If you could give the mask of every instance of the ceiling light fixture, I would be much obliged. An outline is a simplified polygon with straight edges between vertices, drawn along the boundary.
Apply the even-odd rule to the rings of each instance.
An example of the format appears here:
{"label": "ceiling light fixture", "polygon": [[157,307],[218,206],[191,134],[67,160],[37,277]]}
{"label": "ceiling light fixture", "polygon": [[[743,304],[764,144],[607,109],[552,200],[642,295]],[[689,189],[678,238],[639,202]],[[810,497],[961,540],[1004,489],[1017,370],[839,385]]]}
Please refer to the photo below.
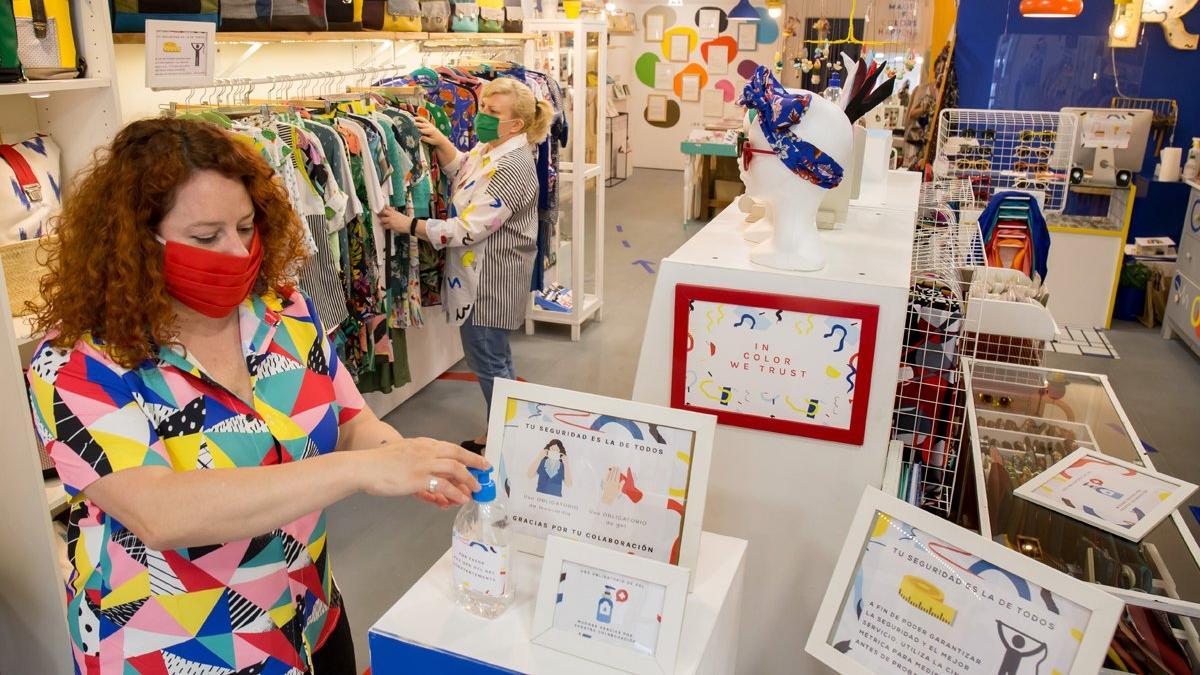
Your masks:
{"label": "ceiling light fixture", "polygon": [[732,20],[753,21],[757,21],[761,18],[755,8],[750,4],[749,0],[739,0],[738,2],[728,14],[728,19]]}
{"label": "ceiling light fixture", "polygon": [[1083,0],[1022,0],[1019,7],[1020,12],[1024,17],[1033,18],[1072,18],[1077,17],[1083,12]]}

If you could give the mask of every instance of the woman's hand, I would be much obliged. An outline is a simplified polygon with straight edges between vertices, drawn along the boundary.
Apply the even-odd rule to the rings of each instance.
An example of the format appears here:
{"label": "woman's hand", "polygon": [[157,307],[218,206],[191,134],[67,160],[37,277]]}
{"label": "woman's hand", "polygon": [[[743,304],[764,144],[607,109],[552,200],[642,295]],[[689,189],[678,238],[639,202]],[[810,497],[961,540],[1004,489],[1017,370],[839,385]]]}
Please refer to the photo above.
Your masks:
{"label": "woman's hand", "polygon": [[436,148],[449,146],[451,144],[449,139],[440,131],[434,123],[422,117],[415,117],[414,121],[422,137],[422,141],[431,146]]}
{"label": "woman's hand", "polygon": [[380,215],[381,223],[385,229],[401,234],[409,234],[413,218],[404,214],[389,206],[384,208]]}
{"label": "woman's hand", "polygon": [[[479,482],[467,471],[467,467],[486,469],[490,466],[485,459],[456,445],[426,438],[412,438],[385,446],[356,452],[353,456],[358,457],[358,481],[364,491],[375,496],[402,496],[413,495],[437,505],[461,504],[468,500],[471,493],[479,490]],[[431,479],[437,479],[436,489],[431,493],[428,489]]]}

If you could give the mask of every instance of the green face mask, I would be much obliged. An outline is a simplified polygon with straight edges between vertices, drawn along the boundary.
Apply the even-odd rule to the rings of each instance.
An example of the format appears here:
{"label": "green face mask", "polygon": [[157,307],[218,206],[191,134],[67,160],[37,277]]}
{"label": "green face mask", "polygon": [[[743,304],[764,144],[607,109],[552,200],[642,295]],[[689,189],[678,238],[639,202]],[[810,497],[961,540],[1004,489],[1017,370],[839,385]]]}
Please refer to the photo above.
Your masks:
{"label": "green face mask", "polygon": [[491,142],[496,140],[500,137],[499,128],[501,122],[496,116],[486,113],[478,112],[474,119],[475,130],[478,141],[485,143]]}

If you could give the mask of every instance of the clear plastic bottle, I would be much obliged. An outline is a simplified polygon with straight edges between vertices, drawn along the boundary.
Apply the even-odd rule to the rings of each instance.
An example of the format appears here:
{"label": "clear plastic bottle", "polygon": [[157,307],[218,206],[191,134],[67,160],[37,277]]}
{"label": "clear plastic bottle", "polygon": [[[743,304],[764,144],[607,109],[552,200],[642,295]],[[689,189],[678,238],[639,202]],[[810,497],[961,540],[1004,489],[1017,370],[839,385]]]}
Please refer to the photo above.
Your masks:
{"label": "clear plastic bottle", "polygon": [[455,520],[452,541],[452,556],[455,593],[458,606],[481,617],[493,619],[501,615],[512,602],[515,590],[515,581],[512,575],[508,523],[505,508],[496,498],[496,489],[491,470],[469,469],[481,486],[480,491],[472,494],[472,500],[463,505]]}
{"label": "clear plastic bottle", "polygon": [[829,85],[821,94],[823,98],[838,103],[842,95],[842,85],[840,73],[835,71],[830,75]]}
{"label": "clear plastic bottle", "polygon": [[1191,148],[1188,153],[1184,168],[1182,174],[1184,180],[1195,180],[1200,174],[1200,138],[1193,138],[1193,143]]}

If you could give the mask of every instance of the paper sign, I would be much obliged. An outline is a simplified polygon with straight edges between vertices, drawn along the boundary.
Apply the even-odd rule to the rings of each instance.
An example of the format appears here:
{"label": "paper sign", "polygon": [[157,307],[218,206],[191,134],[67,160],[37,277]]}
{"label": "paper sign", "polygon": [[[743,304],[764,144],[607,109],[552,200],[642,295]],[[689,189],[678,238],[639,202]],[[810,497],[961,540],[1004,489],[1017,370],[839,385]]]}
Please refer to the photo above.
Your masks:
{"label": "paper sign", "polygon": [[729,68],[730,55],[728,46],[724,45],[710,45],[708,49],[708,71],[710,75],[723,75],[728,74]]}
{"label": "paper sign", "polygon": [[688,102],[695,102],[700,100],[700,75],[692,74],[681,76],[681,100]]}
{"label": "paper sign", "polygon": [[688,35],[684,34],[674,34],[670,37],[669,46],[669,60],[675,62],[687,62],[690,50],[690,40]]}
{"label": "paper sign", "polygon": [[704,118],[722,118],[724,111],[724,94],[719,90],[709,89],[702,92],[702,106]]}
{"label": "paper sign", "polygon": [[145,79],[147,88],[156,89],[196,87],[211,85],[214,79],[215,65],[215,24],[206,22],[147,20],[145,24]]}
{"label": "paper sign", "polygon": [[1196,490],[1197,486],[1140,466],[1105,456],[1093,450],[1079,449],[1017,489],[1013,494],[1133,541],[1139,541],[1177,508]]}
{"label": "paper sign", "polygon": [[1112,114],[1090,113],[1083,116],[1082,133],[1082,146],[1088,148],[1100,148],[1123,149],[1127,148],[1132,140],[1134,119],[1132,115],[1117,113]]}
{"label": "paper sign", "polygon": [[758,45],[757,40],[757,22],[739,22],[737,30],[737,43],[739,51],[752,51],[756,50]]}
{"label": "paper sign", "polygon": [[648,42],[657,42],[662,40],[664,29],[664,17],[660,14],[649,14],[645,16],[645,40]]}
{"label": "paper sign", "polygon": [[720,30],[720,21],[721,13],[719,9],[701,9],[698,13],[698,20],[699,35],[700,39],[708,40],[718,37]]}
{"label": "paper sign", "polygon": [[660,61],[655,64],[654,83],[654,89],[665,90],[672,90],[677,67],[670,63]]}
{"label": "paper sign", "polygon": [[659,619],[664,609],[666,590],[664,586],[564,560],[561,566],[557,605],[554,612],[553,627],[589,639],[651,656],[656,652],[659,633]]}
{"label": "paper sign", "polygon": [[646,119],[650,122],[666,122],[667,118],[667,97],[659,94],[652,94],[647,97],[647,106]]}

